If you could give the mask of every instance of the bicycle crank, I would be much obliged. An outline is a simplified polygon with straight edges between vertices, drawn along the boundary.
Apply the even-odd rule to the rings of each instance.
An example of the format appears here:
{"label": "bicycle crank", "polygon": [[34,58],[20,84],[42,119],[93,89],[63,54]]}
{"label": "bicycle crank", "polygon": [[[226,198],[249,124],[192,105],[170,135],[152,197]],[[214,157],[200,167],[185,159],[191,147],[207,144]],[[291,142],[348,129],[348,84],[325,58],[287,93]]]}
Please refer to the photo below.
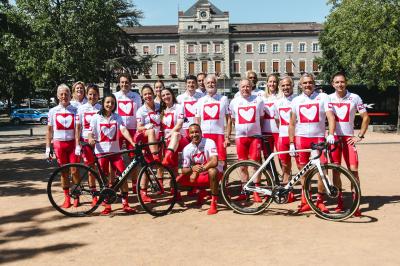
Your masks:
{"label": "bicycle crank", "polygon": [[109,204],[110,204],[114,203],[117,199],[117,194],[113,189],[107,188],[105,188],[100,191],[100,196],[105,199],[103,200],[106,202]]}
{"label": "bicycle crank", "polygon": [[288,193],[289,191],[285,189],[284,188],[279,186],[275,189],[274,190],[272,196],[275,203],[280,204],[286,204],[288,201]]}

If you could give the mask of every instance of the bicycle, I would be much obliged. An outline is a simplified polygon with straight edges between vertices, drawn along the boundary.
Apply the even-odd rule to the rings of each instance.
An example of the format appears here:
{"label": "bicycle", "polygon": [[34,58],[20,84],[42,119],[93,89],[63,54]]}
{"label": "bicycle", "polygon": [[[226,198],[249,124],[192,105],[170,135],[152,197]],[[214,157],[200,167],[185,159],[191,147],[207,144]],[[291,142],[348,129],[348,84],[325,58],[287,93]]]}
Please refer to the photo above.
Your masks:
{"label": "bicycle", "polygon": [[[154,216],[161,216],[165,215],[171,211],[176,201],[177,193],[177,184],[173,171],[167,167],[156,161],[146,162],[142,149],[150,145],[161,145],[165,140],[142,144],[137,144],[134,149],[126,150],[99,156],[94,156],[94,166],[97,172],[92,168],[80,163],[75,163],[67,164],[55,170],[48,181],[47,190],[48,197],[53,207],[58,211],[67,216],[76,217],[85,216],[95,211],[104,200],[109,204],[114,203],[121,195],[117,193],[129,176],[135,167],[141,166],[137,180],[137,190],[145,189],[152,202],[144,202],[140,193],[137,194],[140,204],[146,212]],[[134,152],[135,156],[122,173],[114,179],[110,185],[105,175],[99,166],[99,159],[130,152]],[[61,206],[64,199],[64,194],[63,190],[66,185],[69,189],[69,196],[73,199],[79,198],[79,206],[72,206],[69,208],[62,208]],[[93,148],[87,143],[82,142],[81,145],[90,147],[91,152],[94,154]],[[93,204],[93,198],[97,198],[97,202]]]}
{"label": "bicycle", "polygon": [[[342,166],[333,164],[327,164],[321,165],[320,160],[323,150],[327,155],[330,144],[323,142],[324,143],[312,144],[310,149],[295,150],[296,153],[303,152],[311,152],[310,161],[295,175],[291,179],[287,184],[283,186],[275,182],[267,168],[273,158],[280,154],[290,153],[290,151],[286,151],[271,153],[267,159],[261,164],[251,160],[240,161],[230,166],[224,174],[221,184],[221,191],[224,199],[227,205],[236,212],[242,214],[258,214],[265,210],[273,201],[279,204],[283,204],[287,202],[289,192],[293,190],[294,185],[305,175],[303,190],[307,202],[318,217],[328,220],[335,221],[339,221],[344,220],[352,216],[358,208],[360,203],[361,193],[359,184],[352,173]],[[317,207],[316,200],[318,193],[325,193],[325,205],[328,209],[328,212],[324,212]],[[337,205],[339,199],[343,199],[341,208],[333,207]],[[338,179],[333,177],[334,171],[340,174]]]}

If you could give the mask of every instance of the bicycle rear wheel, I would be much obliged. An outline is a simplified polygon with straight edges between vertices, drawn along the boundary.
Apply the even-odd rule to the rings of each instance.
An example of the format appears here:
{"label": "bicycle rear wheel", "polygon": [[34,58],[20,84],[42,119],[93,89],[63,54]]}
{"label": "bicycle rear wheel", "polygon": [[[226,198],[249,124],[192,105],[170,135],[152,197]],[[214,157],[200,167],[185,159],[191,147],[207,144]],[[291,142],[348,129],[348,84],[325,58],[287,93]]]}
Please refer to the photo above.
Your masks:
{"label": "bicycle rear wheel", "polygon": [[53,207],[62,214],[72,217],[80,217],[92,213],[99,205],[97,201],[99,194],[104,185],[98,175],[93,169],[82,164],[67,164],[55,170],[48,182],[47,189],[48,198]]}
{"label": "bicycle rear wheel", "polygon": [[335,164],[320,165],[327,178],[334,184],[328,188],[332,192],[328,194],[322,184],[319,172],[317,168],[313,168],[309,174],[305,178],[304,189],[306,200],[313,211],[321,218],[333,221],[339,221],[347,219],[351,217],[359,207],[361,195],[361,192],[359,184],[352,173],[343,167]]}
{"label": "bicycle rear wheel", "polygon": [[152,162],[140,170],[139,176],[137,181],[138,195],[139,202],[145,211],[154,216],[162,216],[168,214],[172,209],[176,201],[177,191],[177,185],[175,177],[172,170],[158,162]]}
{"label": "bicycle rear wheel", "polygon": [[[245,160],[234,164],[227,169],[223,177],[221,184],[221,191],[226,204],[236,212],[242,214],[258,214],[268,207],[273,199],[272,196],[268,196],[253,192],[245,191],[242,188],[249,179],[261,166],[259,163],[249,160]],[[274,183],[268,171],[264,169],[260,174],[258,182],[250,184],[250,188],[253,188],[257,186],[261,188],[272,190],[274,186]]]}

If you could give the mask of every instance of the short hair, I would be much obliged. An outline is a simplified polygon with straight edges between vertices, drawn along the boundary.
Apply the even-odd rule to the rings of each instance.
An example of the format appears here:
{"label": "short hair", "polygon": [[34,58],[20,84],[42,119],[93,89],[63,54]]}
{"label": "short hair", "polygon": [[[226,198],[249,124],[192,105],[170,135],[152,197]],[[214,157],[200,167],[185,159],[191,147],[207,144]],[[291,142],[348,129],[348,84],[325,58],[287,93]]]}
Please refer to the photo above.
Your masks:
{"label": "short hair", "polygon": [[216,78],[215,74],[208,74],[205,79],[205,80],[209,79],[213,79],[213,80],[217,81],[217,76]]}
{"label": "short hair", "polygon": [[301,85],[303,81],[304,78],[311,78],[313,82],[314,86],[315,84],[315,78],[313,74],[309,73],[305,73],[300,77],[299,84]]}
{"label": "short hair", "polygon": [[256,72],[252,70],[248,70],[246,73],[246,76],[247,80],[250,74],[255,74],[253,75],[257,78],[255,79],[258,79]]}
{"label": "short hair", "polygon": [[240,89],[242,82],[247,81],[249,82],[250,86],[254,83],[250,80],[246,78],[244,78],[240,80],[239,85],[239,89]]}
{"label": "short hair", "polygon": [[203,72],[199,72],[201,73],[198,73],[196,77],[198,78],[199,76],[203,75],[205,78],[207,75],[207,74]]}
{"label": "short hair", "polygon": [[65,91],[66,89],[71,96],[71,92],[69,88],[66,84],[62,83],[64,84],[60,84],[57,88],[57,95],[58,95],[60,91],[65,89]]}
{"label": "short hair", "polygon": [[193,123],[191,124],[190,124],[189,128],[193,126],[196,126],[200,128],[201,131],[201,126],[197,123]]}
{"label": "short hair", "polygon": [[281,86],[281,83],[285,80],[289,80],[292,87],[294,86],[294,84],[293,79],[289,76],[286,75],[282,77],[279,81],[279,86]]}
{"label": "short hair", "polygon": [[99,86],[97,84],[91,83],[89,85],[88,83],[86,90],[86,94],[88,93],[90,89],[92,89],[96,91],[98,95],[99,94],[100,94],[99,90]]}
{"label": "short hair", "polygon": [[185,82],[186,84],[188,80],[194,80],[197,84],[197,77],[193,75],[187,75],[185,78]]}
{"label": "short hair", "polygon": [[126,77],[124,78],[128,79],[129,82],[132,82],[132,78],[130,74],[126,73],[121,73],[120,75],[119,73],[118,79],[117,79],[119,83],[121,81],[119,80],[123,77]]}
{"label": "short hair", "polygon": [[339,76],[343,76],[345,79],[345,81],[347,81],[347,77],[345,73],[346,72],[340,71],[337,72],[332,75],[331,82],[332,83],[335,77]]}

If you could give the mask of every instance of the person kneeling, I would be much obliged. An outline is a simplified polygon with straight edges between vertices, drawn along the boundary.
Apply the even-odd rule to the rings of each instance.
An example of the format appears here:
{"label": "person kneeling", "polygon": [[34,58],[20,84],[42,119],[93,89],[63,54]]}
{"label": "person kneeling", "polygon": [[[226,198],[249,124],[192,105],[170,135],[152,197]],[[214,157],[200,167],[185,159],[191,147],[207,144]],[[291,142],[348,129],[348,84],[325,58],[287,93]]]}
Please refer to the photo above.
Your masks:
{"label": "person kneeling", "polygon": [[183,150],[183,165],[182,174],[177,179],[178,183],[183,186],[201,186],[210,184],[210,187],[212,196],[210,208],[207,213],[208,215],[217,214],[218,184],[219,180],[222,176],[222,169],[218,169],[218,154],[215,142],[211,139],[203,138],[201,129],[198,124],[193,124],[189,126],[189,135],[191,142]]}

